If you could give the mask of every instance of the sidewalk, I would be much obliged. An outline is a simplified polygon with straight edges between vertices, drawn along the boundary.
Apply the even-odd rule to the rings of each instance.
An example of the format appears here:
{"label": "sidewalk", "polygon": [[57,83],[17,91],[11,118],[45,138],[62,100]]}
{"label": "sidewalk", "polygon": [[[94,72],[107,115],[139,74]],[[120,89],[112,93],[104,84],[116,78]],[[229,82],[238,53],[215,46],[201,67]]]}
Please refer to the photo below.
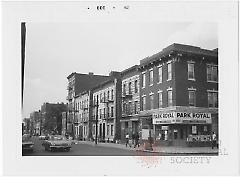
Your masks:
{"label": "sidewalk", "polygon": [[125,145],[125,144],[105,143],[100,143],[100,142],[96,145],[95,146],[95,142],[85,141],[78,141],[74,140],[75,144],[86,144],[94,146],[109,147],[117,148],[122,149],[134,151],[140,151],[152,153],[156,153],[171,154],[175,155],[178,154],[216,154],[217,156],[218,151],[219,150],[215,148],[213,149],[210,147],[187,147],[169,146],[153,146],[153,151],[148,150],[144,150],[144,147],[142,146],[134,148],[133,149],[133,145],[130,149],[129,145],[127,148]]}

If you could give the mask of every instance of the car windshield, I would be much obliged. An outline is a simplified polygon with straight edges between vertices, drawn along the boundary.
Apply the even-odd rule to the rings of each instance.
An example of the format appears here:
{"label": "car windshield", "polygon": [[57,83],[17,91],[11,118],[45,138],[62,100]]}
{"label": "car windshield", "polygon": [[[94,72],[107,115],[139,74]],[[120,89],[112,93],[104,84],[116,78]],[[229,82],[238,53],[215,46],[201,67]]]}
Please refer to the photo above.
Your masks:
{"label": "car windshield", "polygon": [[53,141],[61,140],[65,140],[67,139],[63,136],[50,136],[49,140],[55,140]]}
{"label": "car windshield", "polygon": [[24,134],[22,137],[22,142],[29,141],[31,140],[31,136],[28,134]]}

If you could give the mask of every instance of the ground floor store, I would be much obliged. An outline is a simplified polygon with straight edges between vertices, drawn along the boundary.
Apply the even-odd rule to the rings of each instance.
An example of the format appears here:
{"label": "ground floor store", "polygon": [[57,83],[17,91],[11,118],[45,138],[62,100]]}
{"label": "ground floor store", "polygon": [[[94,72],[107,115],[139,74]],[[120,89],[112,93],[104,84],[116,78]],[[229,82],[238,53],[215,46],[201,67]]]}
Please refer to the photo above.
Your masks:
{"label": "ground floor store", "polygon": [[154,145],[179,146],[211,146],[211,138],[213,131],[218,137],[218,114],[216,110],[214,111],[206,109],[189,109],[185,110],[181,109],[182,110],[156,110],[152,114],[145,115],[140,118],[141,130],[141,138],[142,142],[149,142],[150,137]]}
{"label": "ground floor store", "polygon": [[126,140],[126,138],[125,138],[127,134],[129,134],[129,138],[131,139],[135,139],[133,138],[138,135],[139,137],[139,133],[141,128],[140,129],[140,124],[139,117],[129,117],[127,118],[125,117],[120,120],[121,130],[121,142],[125,142]]}

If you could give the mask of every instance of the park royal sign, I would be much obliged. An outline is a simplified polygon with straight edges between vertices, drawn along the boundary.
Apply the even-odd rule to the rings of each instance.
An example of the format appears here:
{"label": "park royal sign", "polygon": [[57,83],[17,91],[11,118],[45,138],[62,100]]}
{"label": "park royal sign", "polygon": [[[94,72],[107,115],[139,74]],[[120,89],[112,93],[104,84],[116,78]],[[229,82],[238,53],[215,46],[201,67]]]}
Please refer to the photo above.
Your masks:
{"label": "park royal sign", "polygon": [[152,116],[153,124],[173,124],[180,123],[205,124],[212,124],[211,113],[198,113],[180,112],[170,112],[168,113],[154,113]]}

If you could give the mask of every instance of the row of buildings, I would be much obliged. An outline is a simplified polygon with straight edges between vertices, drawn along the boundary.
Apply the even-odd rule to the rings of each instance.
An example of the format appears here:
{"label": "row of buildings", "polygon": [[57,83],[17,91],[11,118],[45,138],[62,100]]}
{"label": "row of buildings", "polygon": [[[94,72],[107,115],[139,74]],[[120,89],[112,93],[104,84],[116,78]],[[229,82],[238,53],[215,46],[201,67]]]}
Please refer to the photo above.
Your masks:
{"label": "row of buildings", "polygon": [[30,118],[24,118],[23,121],[23,129],[22,133],[25,134],[37,135],[48,134],[53,134],[51,133],[57,134],[61,134],[62,130],[62,112],[66,112],[67,110],[67,105],[63,103],[49,103],[47,102],[42,105],[40,110],[31,112],[30,114]]}
{"label": "row of buildings", "polygon": [[86,140],[93,140],[97,137],[99,141],[108,142],[115,142],[116,140],[125,141],[125,135],[128,133],[131,139],[134,135],[139,135],[141,141],[147,140],[151,136],[156,144],[179,145],[185,145],[187,140],[206,141],[213,132],[218,133],[218,49],[208,50],[193,46],[178,44],[174,43],[164,49],[160,52],[144,59],[140,60],[140,64],[131,67],[121,72],[112,71],[108,76],[90,74],[71,73],[67,78],[68,80],[67,111],[62,113],[62,134],[71,134],[75,139]]}

